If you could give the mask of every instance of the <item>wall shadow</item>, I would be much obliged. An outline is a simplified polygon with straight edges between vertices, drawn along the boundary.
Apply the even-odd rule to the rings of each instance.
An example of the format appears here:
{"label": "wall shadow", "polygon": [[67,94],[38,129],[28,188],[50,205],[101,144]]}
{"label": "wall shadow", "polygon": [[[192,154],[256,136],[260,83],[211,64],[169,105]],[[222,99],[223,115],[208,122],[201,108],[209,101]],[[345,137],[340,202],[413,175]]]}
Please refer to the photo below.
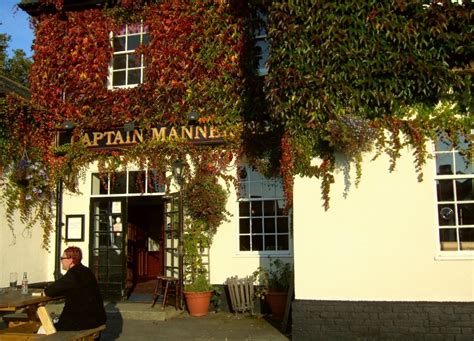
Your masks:
{"label": "wall shadow", "polygon": [[118,308],[117,307],[115,302],[106,303],[105,308],[107,316],[106,326],[106,330],[101,333],[100,341],[104,341],[115,340],[119,338],[122,333],[123,327],[123,318]]}

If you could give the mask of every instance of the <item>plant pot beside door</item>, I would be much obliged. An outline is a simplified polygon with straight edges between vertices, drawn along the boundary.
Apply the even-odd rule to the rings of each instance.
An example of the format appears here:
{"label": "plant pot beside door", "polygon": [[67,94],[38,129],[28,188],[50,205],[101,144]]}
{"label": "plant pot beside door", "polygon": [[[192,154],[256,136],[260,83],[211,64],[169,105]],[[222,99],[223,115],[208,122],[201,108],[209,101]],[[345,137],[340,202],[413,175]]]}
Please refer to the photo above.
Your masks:
{"label": "plant pot beside door", "polygon": [[208,313],[212,295],[214,291],[212,287],[204,274],[200,274],[194,282],[185,286],[184,294],[187,307],[190,315],[195,317],[206,316]]}
{"label": "plant pot beside door", "polygon": [[288,291],[282,292],[274,291],[270,291],[266,294],[265,298],[273,316],[278,319],[283,319],[286,307],[288,296]]}
{"label": "plant pot beside door", "polygon": [[253,277],[259,286],[255,293],[258,298],[265,298],[268,305],[273,316],[278,319],[283,319],[288,298],[290,284],[293,280],[293,273],[291,264],[283,262],[279,259],[273,259],[269,257],[269,263],[268,267],[260,267],[253,273]]}

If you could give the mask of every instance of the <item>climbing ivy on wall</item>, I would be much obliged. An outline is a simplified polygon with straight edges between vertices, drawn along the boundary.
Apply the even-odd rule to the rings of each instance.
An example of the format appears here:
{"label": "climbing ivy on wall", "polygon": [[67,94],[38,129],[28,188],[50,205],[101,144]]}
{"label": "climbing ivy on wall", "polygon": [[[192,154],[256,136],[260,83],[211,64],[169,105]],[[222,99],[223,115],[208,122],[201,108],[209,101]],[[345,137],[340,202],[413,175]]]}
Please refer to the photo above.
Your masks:
{"label": "climbing ivy on wall", "polygon": [[[187,177],[185,183],[192,183],[195,176],[202,176],[203,172],[195,173],[193,169],[206,169],[207,175],[229,181],[226,168],[235,161],[241,129],[243,77],[240,64],[243,47],[243,20],[246,6],[236,6],[225,1],[198,1],[172,0],[166,1],[104,1],[104,7],[78,11],[66,11],[62,0],[41,0],[43,14],[33,20],[35,29],[34,62],[30,77],[33,109],[24,128],[11,130],[10,141],[25,141],[9,158],[13,164],[22,159],[25,151],[47,166],[49,183],[53,189],[58,180],[63,181],[69,190],[76,191],[76,178],[82,175],[92,161],[97,161],[102,173],[113,172],[132,163],[140,167],[169,171],[174,160],[179,159],[186,161]],[[188,114],[193,111],[199,114],[198,124],[212,125],[227,133],[226,144],[209,148],[194,146],[179,138],[171,141],[148,141],[127,149],[102,152],[89,150],[79,143],[57,149],[53,146],[55,133],[67,120],[74,125],[73,135],[78,137],[88,130],[98,130],[120,127],[129,122],[134,122],[136,128],[145,130],[157,126],[179,126],[188,124]],[[132,89],[107,89],[108,68],[113,54],[109,32],[117,32],[125,25],[139,22],[149,29],[151,39],[149,43],[138,48],[136,53],[144,56],[146,67],[146,82]],[[7,205],[21,209],[24,219],[34,216],[36,201],[18,200],[17,196],[6,196]],[[13,122],[15,107],[12,102],[7,109]],[[53,229],[51,224],[46,227],[45,236]],[[219,216],[220,212],[208,212],[213,216]],[[169,178],[161,180],[169,183]],[[221,210],[224,205],[215,208]]]}
{"label": "climbing ivy on wall", "polygon": [[[329,206],[329,188],[336,163],[335,154],[342,153],[356,164],[360,178],[362,154],[376,147],[378,153],[386,152],[391,158],[390,171],[393,169],[403,147],[410,144],[414,149],[414,164],[421,180],[421,171],[428,154],[426,150],[428,139],[434,138],[437,131],[460,131],[467,133],[473,126],[472,107],[472,65],[474,61],[473,30],[473,3],[465,0],[463,5],[446,1],[426,2],[413,0],[375,1],[273,1],[268,9],[268,35],[271,47],[268,75],[265,79],[265,94],[273,120],[283,125],[285,130],[284,147],[291,149],[282,155],[294,155],[282,163],[282,173],[322,177],[322,191],[325,207]],[[320,165],[312,165],[311,160],[316,157],[321,159]]]}
{"label": "climbing ivy on wall", "polygon": [[[293,182],[295,175],[314,176],[322,178],[322,195],[325,207],[329,208],[329,196],[337,155],[343,154],[356,165],[357,177],[362,175],[362,154],[374,150],[376,154],[387,153],[391,159],[389,169],[393,170],[403,148],[408,145],[414,150],[414,166],[422,180],[422,167],[428,157],[427,142],[443,129],[452,135],[459,131],[466,133],[472,126],[473,3],[469,1],[460,4],[444,1],[425,3],[419,0],[347,1],[252,0],[248,1],[204,0],[138,0],[104,1],[104,7],[80,11],[65,11],[63,0],[40,0],[44,13],[32,20],[35,28],[34,62],[30,77],[32,100],[27,106],[9,98],[4,106],[5,120],[14,123],[17,116],[22,125],[6,124],[8,132],[0,136],[2,151],[8,151],[1,165],[7,174],[28,153],[31,163],[48,172],[47,188],[53,191],[58,180],[63,180],[68,189],[75,190],[75,178],[82,175],[90,162],[97,161],[103,174],[133,163],[145,168],[168,170],[175,159],[187,160],[185,184],[196,184],[196,177],[210,177],[233,181],[224,175],[237,156],[243,154],[266,175],[280,174],[283,178],[287,202],[291,206]],[[225,146],[203,148],[190,145],[184,141],[148,142],[127,149],[103,152],[91,151],[78,143],[58,150],[53,144],[55,132],[67,120],[74,124],[73,135],[78,136],[90,129],[104,129],[134,122],[137,128],[145,129],[158,125],[184,125],[191,110],[199,113],[199,123],[216,125],[233,133]],[[109,32],[117,32],[124,24],[142,22],[151,32],[151,41],[137,50],[146,60],[146,83],[130,89],[107,90],[108,67],[113,54]],[[250,15],[257,7],[266,11],[270,47],[269,74],[263,78],[256,76],[252,56],[255,18]],[[12,209],[20,208],[26,218],[34,212],[36,201],[22,200],[34,190],[28,187],[18,195],[4,198]],[[212,217],[223,217],[225,205],[216,205]],[[52,225],[45,225],[45,237],[52,230]],[[194,186],[190,193],[203,193]],[[214,224],[206,229],[214,230]]]}

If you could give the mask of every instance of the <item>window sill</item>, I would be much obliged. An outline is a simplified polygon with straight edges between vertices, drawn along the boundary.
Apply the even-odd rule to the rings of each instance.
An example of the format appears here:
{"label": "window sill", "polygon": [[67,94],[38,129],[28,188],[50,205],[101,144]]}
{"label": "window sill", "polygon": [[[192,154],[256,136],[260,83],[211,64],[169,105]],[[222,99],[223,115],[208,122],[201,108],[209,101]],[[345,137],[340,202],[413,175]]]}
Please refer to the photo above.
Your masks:
{"label": "window sill", "polygon": [[289,251],[238,251],[236,255],[237,257],[246,258],[258,258],[272,256],[272,257],[285,258],[292,258],[293,256],[291,252]]}
{"label": "window sill", "polygon": [[434,258],[436,261],[440,261],[463,260],[471,261],[474,260],[474,252],[470,251],[471,252],[450,251],[447,251],[445,252],[441,252],[437,254]]}

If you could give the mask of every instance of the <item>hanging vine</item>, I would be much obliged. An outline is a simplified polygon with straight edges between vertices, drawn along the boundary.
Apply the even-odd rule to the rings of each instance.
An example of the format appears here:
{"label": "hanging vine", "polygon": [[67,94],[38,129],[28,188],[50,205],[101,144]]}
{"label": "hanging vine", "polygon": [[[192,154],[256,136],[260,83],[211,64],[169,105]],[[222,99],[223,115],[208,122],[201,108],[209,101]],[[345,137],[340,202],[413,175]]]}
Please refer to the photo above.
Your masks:
{"label": "hanging vine", "polygon": [[[426,146],[439,130],[447,131],[450,137],[473,127],[472,102],[472,31],[473,5],[469,0],[461,4],[442,1],[429,5],[417,0],[324,2],[275,0],[229,1],[222,0],[102,1],[103,6],[80,11],[68,11],[63,0],[40,0],[44,13],[35,18],[34,62],[30,77],[32,100],[28,105],[12,96],[2,102],[0,145],[2,150],[1,169],[17,165],[26,149],[32,164],[45,171],[46,177],[40,179],[39,172],[31,175],[42,181],[42,193],[53,190],[60,179],[70,191],[76,190],[76,179],[84,175],[91,162],[97,162],[103,174],[135,164],[141,168],[169,171],[175,159],[187,160],[187,169],[197,169],[207,184],[216,184],[217,179],[228,179],[225,174],[237,155],[245,155],[265,176],[280,174],[283,178],[288,207],[291,206],[294,175],[319,177],[325,209],[329,208],[329,195],[338,153],[343,153],[356,164],[357,179],[362,175],[362,155],[373,150],[377,156],[385,152],[390,158],[389,170],[393,170],[403,148],[411,146],[414,152],[414,166],[421,180],[423,166],[428,156]],[[179,126],[187,124],[190,111],[199,114],[198,124],[211,124],[229,132],[225,145],[213,146],[212,150],[190,145],[185,140],[145,141],[129,148],[110,151],[92,151],[80,143],[59,147],[54,146],[55,133],[66,120],[74,124],[72,135],[77,139],[89,130],[103,130],[133,122],[136,128],[146,130],[156,126]],[[118,32],[124,24],[142,23],[151,33],[151,41],[135,50],[146,61],[145,82],[132,89],[107,89],[108,68],[113,55],[109,32]],[[15,209],[23,210],[25,216],[44,220],[45,237],[52,231],[51,211],[41,209],[42,200],[25,201],[37,186],[25,189],[19,197],[15,181],[3,182],[10,223]],[[268,75],[262,78],[255,74],[254,42],[255,18],[249,14],[257,8],[267,10],[268,39],[271,47]],[[189,187],[189,204],[197,205],[206,188]],[[209,215],[220,221],[224,212],[215,204]],[[214,222],[207,227],[211,231],[217,226]]]}

